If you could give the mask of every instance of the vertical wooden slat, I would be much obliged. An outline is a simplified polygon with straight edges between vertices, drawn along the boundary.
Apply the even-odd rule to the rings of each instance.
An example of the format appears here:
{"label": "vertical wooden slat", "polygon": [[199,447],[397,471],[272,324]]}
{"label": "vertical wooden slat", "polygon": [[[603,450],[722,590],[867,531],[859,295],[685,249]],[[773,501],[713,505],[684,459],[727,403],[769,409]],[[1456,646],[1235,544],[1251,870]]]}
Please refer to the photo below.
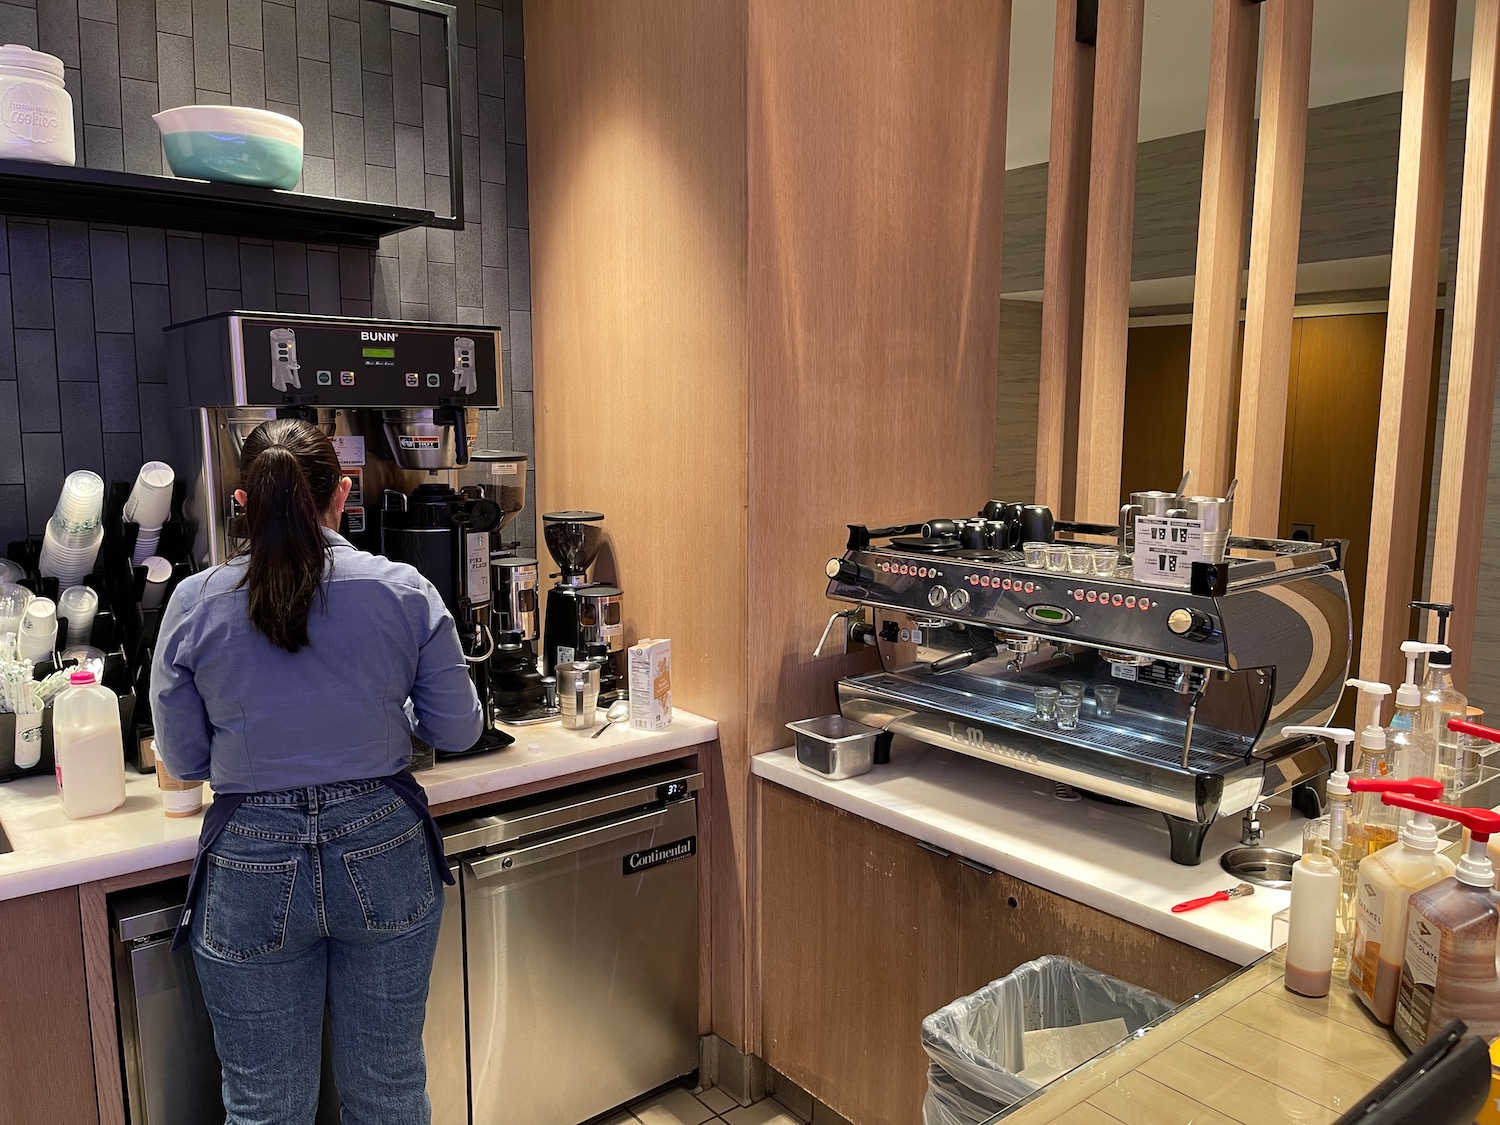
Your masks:
{"label": "vertical wooden slat", "polygon": [[1453,602],[1457,609],[1450,623],[1449,640],[1455,651],[1455,678],[1467,682],[1483,532],[1497,361],[1500,357],[1500,255],[1494,251],[1500,243],[1500,92],[1500,4],[1486,0],[1477,5],[1474,25],[1451,355],[1439,490],[1438,525],[1431,589],[1433,599]]}
{"label": "vertical wooden slat", "polygon": [[[1359,671],[1364,677],[1394,682],[1401,666],[1399,643],[1406,635],[1417,552],[1426,447],[1426,428],[1436,314],[1457,0],[1410,0],[1408,19],[1391,276]],[[1371,719],[1362,711],[1357,718],[1362,725]]]}
{"label": "vertical wooden slat", "polygon": [[1035,500],[1065,515],[1073,512],[1076,475],[1078,401],[1082,348],[1083,304],[1089,189],[1089,153],[1092,128],[1095,51],[1092,44],[1079,41],[1077,34],[1079,0],[1057,0],[1047,187]]}
{"label": "vertical wooden slat", "polygon": [[1257,74],[1260,4],[1252,0],[1215,0],[1211,38],[1210,70],[1191,342],[1184,469],[1192,472],[1194,492],[1221,496],[1229,481],[1233,462],[1233,408],[1235,354],[1240,334],[1240,294]]}
{"label": "vertical wooden slat", "polygon": [[1236,460],[1237,492],[1235,523],[1240,534],[1275,535],[1278,530],[1284,436],[1305,153],[1312,24],[1312,0],[1266,0],[1266,32],[1248,286]]}
{"label": "vertical wooden slat", "polygon": [[1084,521],[1114,522],[1118,514],[1123,432],[1126,358],[1144,10],[1144,0],[1115,0],[1100,6],[1093,109],[1080,387],[1075,516]]}

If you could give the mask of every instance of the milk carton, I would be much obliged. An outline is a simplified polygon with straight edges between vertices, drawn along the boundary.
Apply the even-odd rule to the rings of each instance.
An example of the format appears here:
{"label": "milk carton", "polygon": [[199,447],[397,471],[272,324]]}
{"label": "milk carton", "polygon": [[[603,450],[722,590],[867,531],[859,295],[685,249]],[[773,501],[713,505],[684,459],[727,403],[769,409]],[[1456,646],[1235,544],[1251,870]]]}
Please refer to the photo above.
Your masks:
{"label": "milk carton", "polygon": [[672,723],[671,663],[670,640],[644,638],[628,649],[628,677],[631,726],[636,729],[663,730]]}

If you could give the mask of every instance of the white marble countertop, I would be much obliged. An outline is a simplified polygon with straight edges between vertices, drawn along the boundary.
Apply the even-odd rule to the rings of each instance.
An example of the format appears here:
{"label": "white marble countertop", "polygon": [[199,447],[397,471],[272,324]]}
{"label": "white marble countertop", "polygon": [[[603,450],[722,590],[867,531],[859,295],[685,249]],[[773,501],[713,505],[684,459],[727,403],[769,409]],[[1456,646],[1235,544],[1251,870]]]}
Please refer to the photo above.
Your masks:
{"label": "white marble countertop", "polygon": [[[154,774],[140,775],[127,768],[126,802],[112,813],[77,821],[65,817],[51,777],[39,776],[0,785],[0,822],[14,850],[0,856],[0,901],[193,859],[202,817],[169,818],[164,815]],[[717,723],[678,709],[668,730],[648,733],[619,724],[593,740],[587,731],[565,730],[556,722],[506,730],[517,739],[511,747],[470,757],[445,759],[417,776],[434,808],[463,798],[492,794],[498,797],[522,786],[555,780],[561,783],[583,771],[617,765],[715,740]]]}
{"label": "white marble countertop", "polygon": [[[1170,861],[1166,825],[1158,812],[1091,801],[1062,802],[1052,797],[1052,782],[953,752],[897,739],[890,764],[838,782],[801,768],[790,747],[753,758],[752,773],[810,797],[1241,965],[1250,963],[1271,949],[1271,917],[1289,904],[1289,892],[1257,886],[1253,895],[1178,914],[1170,912],[1171,905],[1233,886],[1237,881],[1218,866],[1221,853],[1240,844],[1241,815],[1221,819],[1206,834],[1201,865],[1189,867]],[[1280,797],[1262,817],[1266,846],[1300,853],[1303,819]]]}

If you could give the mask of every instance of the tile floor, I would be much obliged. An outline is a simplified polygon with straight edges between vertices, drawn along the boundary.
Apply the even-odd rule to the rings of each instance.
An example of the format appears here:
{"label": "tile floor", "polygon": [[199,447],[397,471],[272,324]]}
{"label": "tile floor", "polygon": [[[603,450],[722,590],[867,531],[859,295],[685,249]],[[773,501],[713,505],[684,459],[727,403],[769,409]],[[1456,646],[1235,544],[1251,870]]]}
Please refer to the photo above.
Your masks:
{"label": "tile floor", "polygon": [[673,1089],[631,1106],[629,1110],[604,1120],[600,1125],[805,1125],[808,1117],[797,1115],[772,1097],[749,1107],[741,1107],[735,1100],[716,1088],[703,1089],[696,1096],[685,1089]]}

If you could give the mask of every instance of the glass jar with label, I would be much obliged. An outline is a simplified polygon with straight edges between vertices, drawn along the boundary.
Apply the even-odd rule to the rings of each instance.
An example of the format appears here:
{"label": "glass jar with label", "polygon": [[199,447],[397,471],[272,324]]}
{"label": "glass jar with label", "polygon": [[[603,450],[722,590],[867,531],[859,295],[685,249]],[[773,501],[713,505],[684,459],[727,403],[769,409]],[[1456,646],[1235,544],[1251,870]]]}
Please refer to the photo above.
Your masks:
{"label": "glass jar with label", "polygon": [[75,165],[75,144],[72,100],[64,85],[64,66],[60,58],[17,44],[0,45],[0,158],[39,162],[70,166]]}

